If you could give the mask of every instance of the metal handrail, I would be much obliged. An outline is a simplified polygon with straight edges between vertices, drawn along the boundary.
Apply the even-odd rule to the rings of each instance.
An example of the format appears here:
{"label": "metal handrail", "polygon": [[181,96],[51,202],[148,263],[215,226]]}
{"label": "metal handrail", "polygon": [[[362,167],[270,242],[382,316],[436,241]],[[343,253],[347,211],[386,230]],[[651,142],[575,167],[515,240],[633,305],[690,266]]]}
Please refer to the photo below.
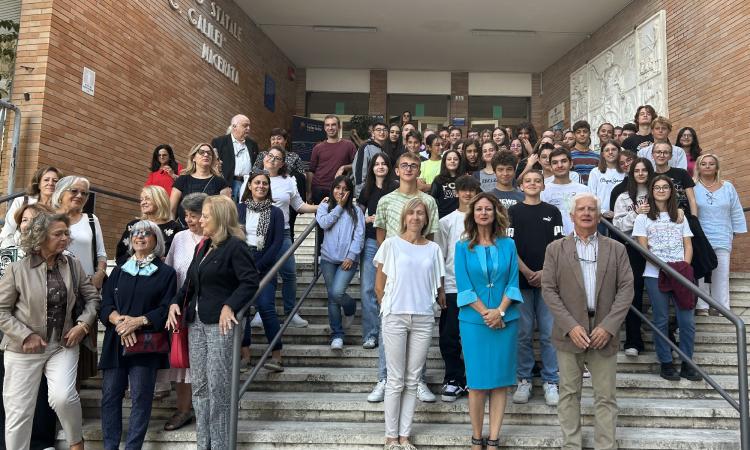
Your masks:
{"label": "metal handrail", "polygon": [[247,324],[245,318],[250,307],[256,303],[257,299],[264,288],[275,279],[277,273],[283,265],[294,253],[308,235],[316,229],[317,223],[314,218],[293,244],[272,267],[260,282],[256,292],[247,304],[238,311],[235,316],[240,325],[236,329],[233,339],[232,360],[232,371],[230,405],[229,431],[229,448],[236,449],[237,443],[239,412],[239,406],[241,398],[247,391],[253,380],[272,352],[274,347],[280,340],[294,316],[298,312],[312,290],[320,275],[318,264],[318,234],[315,233],[314,267],[313,278],[300,298],[282,325],[280,329],[269,344],[267,348],[250,373],[248,378],[240,387],[240,352],[244,328]]}
{"label": "metal handrail", "polygon": [[670,266],[629,236],[624,233],[606,220],[602,219],[600,223],[604,224],[610,232],[639,252],[668,275],[690,290],[694,294],[705,301],[735,325],[737,338],[738,387],[739,403],[709,375],[685,354],[640,311],[631,304],[630,309],[673,349],[677,352],[681,360],[697,371],[711,387],[715,389],[728,403],[740,413],[740,442],[742,450],[750,450],[750,400],[748,396],[748,373],[746,329],[744,321]]}

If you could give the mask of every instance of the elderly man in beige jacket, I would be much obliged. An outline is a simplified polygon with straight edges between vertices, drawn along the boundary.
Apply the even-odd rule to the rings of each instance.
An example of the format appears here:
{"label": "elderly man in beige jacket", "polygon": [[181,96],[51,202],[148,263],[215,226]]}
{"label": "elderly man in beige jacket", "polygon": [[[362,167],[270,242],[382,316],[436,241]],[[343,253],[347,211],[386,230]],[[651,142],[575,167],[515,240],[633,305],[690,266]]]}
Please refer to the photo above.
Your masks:
{"label": "elderly man in beige jacket", "polygon": [[563,436],[563,450],[582,449],[580,404],[584,363],[591,372],[595,407],[594,444],[595,450],[609,450],[617,448],[615,435],[617,414],[617,406],[615,397],[618,339],[620,327],[632,302],[633,277],[625,247],[620,243],[597,233],[600,214],[599,199],[590,193],[580,193],[569,199],[574,231],[568,236],[547,246],[542,282],[543,297],[554,318],[552,341],[557,350],[560,376],[558,414]]}

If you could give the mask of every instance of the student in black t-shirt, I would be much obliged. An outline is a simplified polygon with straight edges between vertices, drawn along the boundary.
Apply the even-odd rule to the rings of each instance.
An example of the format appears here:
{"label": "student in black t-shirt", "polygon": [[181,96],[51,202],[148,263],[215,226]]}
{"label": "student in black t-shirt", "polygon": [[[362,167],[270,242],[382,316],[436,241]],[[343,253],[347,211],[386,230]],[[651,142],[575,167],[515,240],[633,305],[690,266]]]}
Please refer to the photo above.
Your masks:
{"label": "student in black t-shirt", "polygon": [[541,201],[540,195],[544,187],[544,178],[542,172],[531,170],[523,176],[521,187],[525,196],[524,201],[509,207],[510,226],[508,233],[515,241],[518,254],[519,276],[519,284],[524,302],[519,305],[520,317],[518,327],[518,360],[517,371],[518,385],[513,397],[513,403],[527,403],[531,395],[531,383],[532,371],[535,361],[532,340],[535,320],[539,328],[542,362],[542,378],[546,405],[556,406],[559,399],[557,384],[559,380],[556,352],[550,341],[553,324],[553,318],[542,297],[541,290],[542,269],[547,245],[555,240],[563,237],[563,226],[561,213],[556,207]]}
{"label": "student in black t-shirt", "polygon": [[635,123],[638,127],[638,130],[636,134],[625,139],[622,144],[622,148],[624,148],[636,152],[642,148],[652,144],[654,141],[653,135],[651,133],[651,123],[657,116],[655,109],[650,105],[640,105],[637,110],[634,119]]}
{"label": "student in black t-shirt", "polygon": [[399,185],[394,179],[390,158],[384,153],[378,153],[372,157],[367,173],[364,186],[357,200],[358,206],[363,209],[365,217],[365,244],[361,256],[360,270],[363,325],[363,348],[368,349],[375,348],[378,344],[379,333],[380,329],[379,310],[374,291],[376,269],[373,263],[373,259],[378,249],[378,244],[375,230],[373,226],[378,203],[381,197],[393,191]]}
{"label": "student in black t-shirt", "polygon": [[439,219],[455,211],[458,206],[458,201],[455,182],[459,174],[463,173],[461,153],[454,149],[446,151],[443,155],[439,175],[435,177],[431,185],[430,194],[437,201]]}
{"label": "student in black t-shirt", "polygon": [[514,184],[517,164],[518,164],[518,157],[510,151],[500,151],[495,154],[492,159],[491,164],[497,180],[494,188],[491,192],[500,202],[506,209],[524,200],[524,195],[515,188]]}
{"label": "student in black t-shirt", "polygon": [[652,156],[655,163],[654,167],[656,174],[663,174],[668,176],[672,179],[677,196],[678,206],[686,213],[697,216],[698,210],[694,192],[695,183],[686,170],[684,169],[669,166],[669,162],[672,156],[673,146],[666,142],[653,144],[652,152]]}

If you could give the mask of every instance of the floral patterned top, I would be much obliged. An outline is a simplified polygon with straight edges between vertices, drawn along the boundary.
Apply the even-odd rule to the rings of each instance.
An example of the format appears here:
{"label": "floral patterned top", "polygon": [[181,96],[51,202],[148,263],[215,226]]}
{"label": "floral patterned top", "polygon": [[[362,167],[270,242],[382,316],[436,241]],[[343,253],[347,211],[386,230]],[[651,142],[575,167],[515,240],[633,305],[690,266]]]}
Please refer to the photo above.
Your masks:
{"label": "floral patterned top", "polygon": [[[135,219],[127,224],[116,249],[116,264],[119,266],[126,262],[129,257],[128,249],[129,245],[130,233],[133,226],[142,219]],[[185,229],[174,219],[158,225],[162,233],[165,245],[165,256],[169,251],[175,234]]]}

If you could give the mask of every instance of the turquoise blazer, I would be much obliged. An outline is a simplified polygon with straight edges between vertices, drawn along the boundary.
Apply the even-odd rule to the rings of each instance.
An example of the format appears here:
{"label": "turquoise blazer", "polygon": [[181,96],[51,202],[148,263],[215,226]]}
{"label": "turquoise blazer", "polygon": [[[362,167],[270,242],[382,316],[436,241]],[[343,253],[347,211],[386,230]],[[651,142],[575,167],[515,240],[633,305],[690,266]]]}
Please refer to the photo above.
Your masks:
{"label": "turquoise blazer", "polygon": [[489,248],[492,265],[488,267],[484,253],[486,247],[476,246],[470,251],[468,240],[461,240],[456,243],[455,254],[455,272],[457,288],[457,304],[459,308],[459,320],[473,323],[484,324],[482,316],[469,305],[479,299],[489,308],[496,308],[500,306],[504,295],[512,300],[511,306],[507,309],[504,321],[508,322],[517,319],[520,315],[516,304],[524,302],[518,286],[518,279],[519,273],[516,247],[514,241],[510,238],[505,237],[496,239],[495,246]]}

